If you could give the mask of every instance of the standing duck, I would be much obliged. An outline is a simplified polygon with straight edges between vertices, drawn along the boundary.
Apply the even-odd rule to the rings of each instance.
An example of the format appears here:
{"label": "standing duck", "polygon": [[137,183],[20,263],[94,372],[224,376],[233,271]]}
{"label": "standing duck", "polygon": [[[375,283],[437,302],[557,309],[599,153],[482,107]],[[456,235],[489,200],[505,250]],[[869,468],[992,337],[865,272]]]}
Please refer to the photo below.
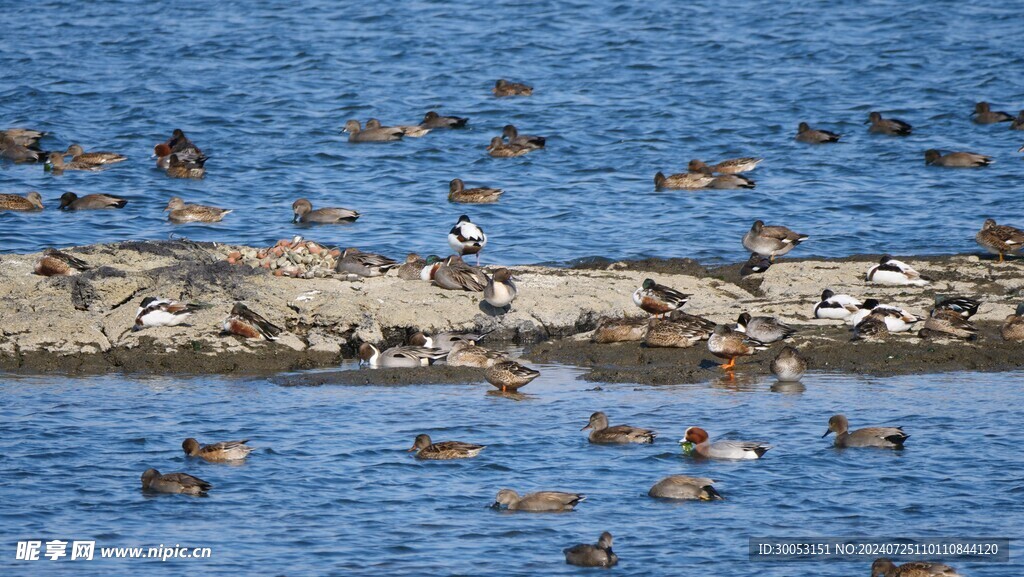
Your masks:
{"label": "standing duck", "polygon": [[143,491],[179,494],[202,495],[212,488],[212,484],[191,475],[179,472],[165,474],[161,474],[158,470],[150,468],[142,474],[141,479]]}
{"label": "standing duck", "polygon": [[500,268],[495,271],[484,289],[484,301],[493,307],[500,309],[510,309],[512,303],[517,295],[517,288],[513,281],[513,278],[510,270],[506,268]]}
{"label": "standing duck", "polygon": [[998,225],[995,220],[990,218],[985,220],[982,228],[976,235],[976,242],[990,252],[998,254],[998,262],[1003,263],[1005,254],[1019,251],[1024,245],[1024,231],[1008,225]]}
{"label": "standing duck", "polygon": [[845,294],[835,294],[831,289],[825,289],[822,293],[820,302],[814,308],[814,318],[825,319],[844,320],[849,318],[853,314],[858,311],[863,304],[860,300]]}
{"label": "standing duck", "polygon": [[794,347],[786,346],[779,353],[770,365],[770,370],[780,381],[789,382],[794,382],[799,381],[807,370],[807,361]]}
{"label": "standing duck", "polygon": [[1013,116],[1005,112],[999,111],[992,111],[989,102],[978,102],[975,106],[974,110],[971,114],[973,121],[977,124],[992,124],[1002,122],[1009,122],[1014,120]]}
{"label": "standing duck", "polygon": [[738,357],[755,355],[757,351],[768,350],[769,346],[759,342],[738,331],[734,331],[726,325],[717,325],[708,341],[708,351],[718,357],[728,359],[729,363],[721,365],[722,370],[730,370],[734,368]]}
{"label": "standing duck", "polygon": [[41,276],[66,276],[75,275],[90,268],[86,263],[79,259],[64,252],[51,248],[47,248],[35,263],[34,268],[34,273]]}
{"label": "standing duck", "polygon": [[515,145],[524,146],[536,149],[545,148],[546,141],[545,137],[530,135],[519,135],[517,128],[513,125],[509,125],[504,126],[502,134],[503,140],[507,139],[508,144]]}
{"label": "standing duck", "polygon": [[580,430],[593,429],[589,435],[589,442],[595,444],[652,444],[657,435],[654,431],[625,425],[610,426],[606,413],[598,411],[591,415],[587,425]]}
{"label": "standing duck", "polygon": [[688,427],[684,434],[684,438],[679,441],[685,454],[692,456],[696,456],[713,459],[734,460],[743,460],[760,459],[772,446],[763,443],[742,441],[724,440],[710,442],[708,434],[704,429],[697,427]]}
{"label": "standing duck", "polygon": [[434,129],[453,129],[466,127],[468,122],[468,118],[452,116],[443,116],[434,111],[428,111],[425,115],[423,120],[420,125],[425,128]]}
{"label": "standing duck", "polygon": [[459,255],[450,255],[434,272],[433,283],[444,289],[451,290],[462,290],[476,292],[484,291],[489,281],[486,275],[480,269],[466,264]]}
{"label": "standing duck", "polygon": [[990,165],[993,161],[992,157],[970,152],[951,152],[944,155],[939,151],[935,149],[930,149],[925,151],[925,157],[926,165],[943,167],[960,168],[984,167]]}
{"label": "standing duck", "polygon": [[359,121],[353,119],[346,122],[343,132],[349,133],[348,142],[353,143],[378,142],[387,142],[400,141],[405,135],[403,131],[399,128],[389,127],[383,127],[362,129]]}
{"label": "standing duck", "polygon": [[267,319],[256,313],[240,302],[236,302],[233,306],[228,317],[222,322],[222,331],[250,339],[264,339],[268,341],[274,341],[278,339],[278,335],[282,332],[281,328],[271,323]]}
{"label": "standing duck", "polygon": [[870,124],[869,132],[877,134],[881,134],[893,136],[909,136],[912,132],[912,126],[904,121],[896,119],[885,119],[878,111],[871,111],[869,117],[865,124]]}
{"label": "standing duck", "polygon": [[807,240],[810,236],[796,233],[784,226],[776,225],[768,226],[761,220],[756,220],[749,231],[743,236],[742,243],[744,247],[754,253],[768,257],[773,264],[775,256],[781,256],[786,254],[799,244]]}
{"label": "standing duck", "polygon": [[450,231],[448,235],[448,243],[452,250],[461,256],[477,254],[477,263],[479,266],[479,254],[487,244],[487,236],[478,225],[474,224],[467,215],[461,215],[456,223]]}
{"label": "standing duck", "polygon": [[397,267],[399,263],[382,255],[371,253],[365,253],[354,247],[344,249],[335,267],[335,271],[363,277],[375,277],[382,276],[392,268]]}
{"label": "standing duck", "polygon": [[314,224],[326,224],[349,223],[356,221],[361,215],[356,211],[345,208],[335,207],[326,207],[315,209],[309,200],[304,198],[299,198],[292,204],[293,214],[293,223]]}
{"label": "standing duck", "polygon": [[839,141],[841,135],[829,131],[823,130],[811,129],[809,125],[805,122],[801,122],[798,127],[798,131],[795,139],[800,142],[815,144],[832,143]]}
{"label": "standing duck", "polygon": [[495,502],[492,507],[497,509],[503,506],[510,511],[545,512],[563,512],[572,511],[577,504],[585,500],[586,496],[582,494],[553,491],[541,491],[528,494],[520,497],[517,492],[511,489],[502,489],[497,494]]}
{"label": "standing duck", "polygon": [[86,153],[81,145],[77,144],[72,144],[67,149],[63,156],[72,156],[72,162],[75,162],[87,165],[102,166],[117,163],[128,159],[119,153],[99,151],[101,152],[90,152]]}
{"label": "standing duck", "polygon": [[654,498],[680,500],[693,500],[708,501],[725,499],[713,487],[715,481],[709,478],[692,477],[681,475],[672,475],[659,481],[649,490],[648,495]]}
{"label": "standing duck", "polygon": [[849,432],[847,419],[844,415],[838,414],[829,418],[828,429],[822,437],[826,437],[832,433],[836,433],[834,445],[841,448],[852,447],[871,447],[901,449],[908,436],[903,431],[901,427],[873,427],[863,428]]}
{"label": "standing duck", "polygon": [[206,445],[201,445],[195,438],[186,438],[181,445],[186,456],[200,458],[212,462],[242,461],[255,449],[246,445],[248,440],[220,442]]}
{"label": "standing duck", "polygon": [[563,550],[567,564],[584,567],[601,567],[608,568],[618,564],[618,557],[612,550],[613,536],[605,530],[600,536],[597,544],[578,544]]}
{"label": "standing duck", "polygon": [[931,282],[930,278],[921,274],[904,262],[894,259],[889,255],[883,255],[880,259],[878,264],[871,267],[866,276],[866,281],[888,285],[902,285],[925,286]]}
{"label": "standing duck", "polygon": [[31,191],[24,197],[13,194],[0,194],[0,211],[6,210],[24,212],[40,211],[44,209],[41,195],[35,191]]}
{"label": "standing duck", "polygon": [[737,322],[736,330],[745,333],[752,339],[764,344],[770,344],[788,338],[797,332],[795,328],[780,321],[774,317],[753,317],[748,313],[744,312],[739,315]]}
{"label": "standing duck", "polygon": [[504,392],[509,390],[516,391],[520,388],[528,384],[540,375],[539,371],[524,366],[514,361],[505,361],[496,363],[486,370],[485,377],[488,382],[499,389]]}
{"label": "standing duck", "polygon": [[503,79],[498,79],[492,89],[492,93],[497,97],[518,96],[532,96],[533,88],[525,84],[513,82]]}
{"label": "standing duck", "polygon": [[208,223],[219,222],[228,214],[233,210],[209,206],[194,204],[185,204],[181,198],[177,197],[172,197],[163,211],[169,212],[168,216],[168,220],[175,223],[186,223],[199,222]]}
{"label": "standing duck", "polygon": [[450,181],[448,199],[450,202],[465,203],[490,203],[497,202],[503,193],[503,189],[479,187],[477,188],[466,189],[464,183],[461,179],[456,178]]}
{"label": "standing duck", "polygon": [[59,209],[72,211],[83,210],[110,209],[114,208],[119,209],[124,207],[128,201],[124,199],[104,194],[90,194],[83,197],[78,197],[76,193],[70,192],[65,192],[60,198]]}
{"label": "standing duck", "polygon": [[486,446],[456,441],[445,441],[434,443],[428,434],[420,434],[415,438],[413,446],[407,452],[416,452],[415,458],[425,460],[446,460],[472,458],[477,456]]}
{"label": "standing duck", "polygon": [[658,284],[652,279],[644,279],[641,286],[633,293],[632,297],[634,304],[646,312],[657,316],[662,315],[681,308],[687,303],[691,295],[680,292],[667,286]]}

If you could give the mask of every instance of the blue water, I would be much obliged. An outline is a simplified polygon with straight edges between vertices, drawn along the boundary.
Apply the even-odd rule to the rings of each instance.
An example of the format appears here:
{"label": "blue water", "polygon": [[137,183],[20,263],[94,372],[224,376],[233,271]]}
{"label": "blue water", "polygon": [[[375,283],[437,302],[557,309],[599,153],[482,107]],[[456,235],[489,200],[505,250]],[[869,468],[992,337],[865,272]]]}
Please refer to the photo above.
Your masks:
{"label": "blue water", "polygon": [[[0,383],[0,544],[0,573],[101,575],[159,569],[162,573],[216,575],[589,575],[564,563],[560,549],[612,531],[622,575],[867,575],[871,559],[788,563],[748,562],[747,536],[1012,537],[1024,536],[1024,465],[1017,435],[1019,394],[1024,373],[935,375],[883,378],[810,374],[801,393],[773,393],[769,379],[739,375],[739,382],[721,381],[709,370],[709,382],[685,386],[604,385],[598,392],[571,367],[541,366],[542,373],[519,402],[490,394],[488,384],[393,387],[356,386],[280,387],[264,380],[99,377],[63,380],[6,376]],[[120,560],[14,562],[16,540],[97,540],[97,547],[178,545],[212,548],[210,559],[155,562]],[[690,425],[703,426],[714,436],[770,441],[774,446],[761,461],[699,463],[683,456],[676,441]],[[831,414],[842,410],[854,426],[901,424],[910,435],[905,451],[836,449],[822,435]],[[555,489],[586,493],[587,499],[569,514],[500,513],[487,508],[503,486],[525,491]],[[672,473],[716,478],[725,502],[667,504],[646,497],[650,485]],[[653,428],[660,434],[654,445],[615,447],[590,445],[580,430],[593,410],[606,410],[613,422]],[[179,446],[187,435],[208,441],[249,438],[257,450],[242,467],[187,461]],[[142,494],[138,476],[148,467],[192,473],[214,484],[207,498]],[[405,451],[423,431],[437,440],[461,440],[488,445],[477,459],[453,462],[419,462]],[[972,577],[1020,575],[1023,567],[1017,552],[1010,563],[952,563]]]}
{"label": "blue water", "polygon": [[[1,192],[41,191],[49,206],[42,214],[0,214],[0,252],[134,238],[166,238],[172,231],[190,238],[263,245],[299,232],[324,242],[393,254],[446,252],[446,232],[461,213],[469,213],[491,236],[484,260],[512,263],[559,261],[595,254],[613,257],[688,256],[708,261],[744,259],[739,239],[756,217],[812,236],[793,256],[888,252],[899,255],[977,251],[972,237],[985,217],[1024,225],[1018,197],[1024,166],[1017,154],[1024,132],[972,125],[968,115],[980,99],[1013,113],[1024,106],[1019,5],[1003,2],[735,2],[726,7],[710,2],[471,2],[341,3],[322,0],[203,3],[135,2],[71,3],[45,0],[5,5],[0,46],[0,125],[36,127],[53,132],[43,145],[61,149],[71,142],[127,154],[131,160],[102,174],[46,175],[40,165],[0,167]],[[755,191],[653,192],[652,175],[682,170],[690,157],[714,160],[737,155],[763,155]],[[346,119],[375,116],[390,124],[417,122],[428,109],[470,117],[472,128],[389,145],[349,145],[340,131]],[[151,149],[179,126],[212,158],[203,182],[172,180],[152,168]],[[355,226],[299,231],[291,224],[290,204],[301,195],[317,204],[355,208],[365,214]],[[237,209],[222,224],[172,227],[161,211],[171,195]],[[483,148],[510,121],[527,133],[549,136],[549,149],[518,159],[490,159]],[[131,200],[122,212],[64,214],[51,210],[67,191],[118,194]],[[997,163],[988,169],[959,171],[925,167],[922,152],[932,147],[992,154]],[[446,202],[447,182],[454,177],[508,191],[494,206],[459,206]],[[876,109],[914,124],[915,135],[901,139],[869,135],[863,122]],[[844,134],[840,145],[812,147],[791,140],[800,121]],[[532,98],[495,99],[488,90],[499,76],[535,85]]]}

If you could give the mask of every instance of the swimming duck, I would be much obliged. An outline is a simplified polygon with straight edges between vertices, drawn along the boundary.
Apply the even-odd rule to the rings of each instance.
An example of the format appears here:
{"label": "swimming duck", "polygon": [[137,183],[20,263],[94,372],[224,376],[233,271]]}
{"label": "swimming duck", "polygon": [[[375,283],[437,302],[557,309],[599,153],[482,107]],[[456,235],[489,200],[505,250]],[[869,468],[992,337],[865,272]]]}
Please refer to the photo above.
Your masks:
{"label": "swimming duck", "polygon": [[356,248],[349,247],[344,250],[335,266],[337,272],[345,273],[365,277],[376,277],[384,275],[390,269],[398,266],[398,262],[382,255],[371,253],[365,253]]}
{"label": "swimming duck", "polygon": [[774,317],[753,317],[748,313],[744,312],[739,315],[737,322],[736,330],[740,332],[745,333],[752,339],[764,344],[770,344],[788,338],[797,332],[795,328],[780,321]]}
{"label": "swimming duck", "polygon": [[725,500],[714,488],[713,484],[717,482],[709,478],[703,478],[680,475],[672,475],[659,481],[649,490],[648,495],[654,498],[682,500],[698,500],[702,501]]}
{"label": "swimming duck", "polygon": [[759,163],[763,161],[763,158],[749,157],[742,157],[724,160],[710,166],[712,171],[719,174],[737,174],[754,170]]}
{"label": "swimming duck", "polygon": [[835,446],[843,448],[848,447],[872,447],[901,449],[908,436],[903,432],[902,427],[869,427],[848,432],[848,421],[844,415],[838,414],[829,418],[828,430],[822,435],[822,439],[832,433],[836,433]]}
{"label": "swimming duck", "polygon": [[533,88],[527,85],[520,83],[511,82],[504,79],[498,79],[491,93],[498,97],[515,96],[528,96],[532,95]]}
{"label": "swimming duck", "polygon": [[356,221],[361,215],[356,211],[345,208],[333,207],[320,208],[314,210],[310,201],[304,198],[299,198],[292,204],[293,212],[293,223],[297,222],[307,224],[325,224],[348,223]]}
{"label": "swimming duck", "polygon": [[890,333],[887,325],[888,317],[885,313],[871,311],[871,313],[858,322],[854,324],[853,336],[853,340],[884,340]]}
{"label": "swimming duck", "polygon": [[497,362],[507,360],[507,356],[503,353],[482,347],[475,344],[471,341],[457,341],[452,346],[447,355],[446,362],[449,366],[464,366],[482,368],[488,368],[492,366]]}
{"label": "swimming duck", "polygon": [[62,153],[58,152],[51,152],[48,157],[44,166],[44,170],[53,172],[55,174],[60,174],[66,171],[100,171],[104,166],[75,161],[65,162]]}
{"label": "swimming duck", "polygon": [[814,312],[815,318],[824,319],[828,319],[843,320],[847,319],[861,308],[863,304],[860,300],[845,294],[835,294],[831,289],[826,289],[822,292],[821,301],[815,305]]}
{"label": "swimming duck", "polygon": [[585,500],[586,496],[582,494],[551,491],[541,491],[528,494],[520,497],[517,492],[511,489],[501,489],[497,494],[495,503],[491,506],[496,509],[504,506],[511,511],[546,512],[559,512],[572,511],[577,504]]}
{"label": "swimming duck", "polygon": [[241,302],[236,302],[233,306],[228,317],[223,321],[222,326],[223,331],[249,339],[264,339],[270,341],[278,340],[278,335],[282,332],[281,328],[273,324],[259,314],[254,312]]}
{"label": "swimming duck", "polygon": [[889,255],[883,255],[880,259],[878,264],[871,267],[866,276],[866,281],[880,284],[893,285],[903,285],[924,286],[930,283],[931,279],[921,274],[904,262],[894,259]]}
{"label": "swimming duck", "polygon": [[760,274],[766,272],[770,267],[773,261],[767,257],[760,255],[756,253],[752,253],[745,264],[741,267],[740,272],[741,277],[745,277],[754,274]]}
{"label": "swimming duck", "polygon": [[784,255],[791,251],[797,245],[807,240],[810,236],[796,233],[784,226],[776,225],[768,226],[761,220],[756,220],[749,231],[743,236],[742,245],[748,250],[759,255],[769,257],[770,262],[774,262],[774,257]]}
{"label": "swimming duck", "polygon": [[851,315],[847,320],[850,325],[855,327],[870,315],[879,315],[884,321],[888,332],[902,332],[909,331],[914,323],[921,319],[901,308],[889,305],[881,305],[877,299],[870,298],[865,300],[859,309]]}
{"label": "swimming duck", "polygon": [[208,223],[219,222],[228,214],[233,211],[230,209],[225,209],[209,206],[194,204],[185,204],[181,198],[177,197],[172,197],[164,210],[169,212],[168,220],[177,223],[182,223],[201,222]]}
{"label": "swimming duck", "polygon": [[727,364],[720,365],[723,370],[730,370],[734,368],[738,357],[755,355],[758,351],[766,350],[770,347],[753,339],[742,332],[736,331],[725,325],[717,325],[708,341],[708,350],[715,356],[730,360]]}
{"label": "swimming duck", "polygon": [[77,274],[90,268],[85,262],[64,252],[51,248],[47,248],[35,263],[34,268],[34,273],[41,276],[68,276]]}
{"label": "swimming duck", "polygon": [[1011,341],[1024,341],[1024,303],[1017,305],[1015,313],[1007,316],[1001,328],[1001,335],[1004,340]]}
{"label": "swimming duck", "polygon": [[361,363],[365,363],[372,367],[397,368],[412,368],[428,366],[446,357],[447,353],[439,349],[415,346],[400,346],[387,349],[382,352],[370,343],[364,343],[359,346],[358,355]]}
{"label": "swimming duck", "polygon": [[644,340],[644,345],[648,347],[664,347],[687,348],[692,347],[702,340],[707,340],[714,331],[715,323],[704,318],[679,311],[674,311],[668,319],[653,319],[649,321],[649,325]]}
{"label": "swimming duck", "polygon": [[779,353],[776,357],[770,364],[770,371],[777,377],[779,381],[790,382],[799,381],[807,370],[807,361],[794,347],[786,346]]}
{"label": "swimming duck", "polygon": [[507,140],[508,144],[524,146],[537,149],[545,147],[546,141],[545,137],[530,135],[519,135],[517,128],[513,125],[509,124],[503,127],[502,138]]}
{"label": "swimming duck", "polygon": [[872,563],[871,572],[871,577],[962,577],[955,569],[945,564],[925,561],[913,561],[896,566],[889,558],[878,558]]}
{"label": "swimming duck", "polygon": [[[739,188],[751,189],[755,188],[756,184],[753,180],[739,175],[730,173],[717,176],[713,176],[713,180],[707,186],[707,188],[716,189],[741,189]],[[688,172],[702,174],[706,176],[712,175],[713,169],[700,160],[694,159],[688,163]]]}
{"label": "swimming duck", "polygon": [[869,132],[879,134],[898,136],[909,136],[912,132],[912,126],[904,121],[896,119],[886,119],[882,117],[881,113],[873,111],[869,113],[869,118],[864,124],[870,124]]}
{"label": "swimming duck", "polygon": [[602,567],[607,568],[616,565],[618,561],[618,557],[612,550],[613,539],[611,534],[605,530],[600,536],[597,544],[578,544],[563,550],[567,564],[585,567]]}
{"label": "swimming duck", "polygon": [[484,301],[493,307],[500,309],[510,308],[512,303],[517,295],[517,288],[513,281],[513,278],[510,270],[506,268],[500,268],[495,270],[484,289]]}
{"label": "swimming duck", "polygon": [[991,111],[989,102],[978,102],[975,106],[974,110],[971,114],[975,123],[980,124],[989,124],[1013,121],[1014,117],[1006,112],[996,111]]}
{"label": "swimming duck", "polygon": [[19,142],[17,138],[12,136],[8,133],[0,134],[0,158],[5,158],[16,163],[31,162],[38,162],[43,160],[48,156],[43,151],[39,150],[33,146],[28,146]]}
{"label": "swimming duck", "polygon": [[478,225],[474,224],[467,215],[461,215],[456,223],[450,231],[448,235],[448,243],[452,250],[461,256],[477,254],[477,264],[479,264],[479,254],[487,244],[487,236]]}
{"label": "swimming duck", "polygon": [[1005,253],[1012,253],[1020,250],[1024,245],[1024,231],[1008,225],[997,225],[995,219],[985,219],[982,229],[976,235],[976,242],[988,251],[999,255],[998,263],[1003,263]]}
{"label": "swimming duck", "polygon": [[634,304],[646,312],[655,315],[662,315],[681,308],[687,303],[691,295],[680,292],[667,286],[658,284],[652,279],[644,279],[641,286],[633,293],[632,297]]}
{"label": "swimming duck", "polygon": [[179,155],[182,160],[194,160],[201,157],[205,159],[205,156],[199,148],[187,137],[181,129],[174,129],[170,138],[162,144],[166,146],[170,149],[167,155],[174,153]]}
{"label": "swimming duck", "polygon": [[40,140],[49,133],[32,129],[16,128],[12,128],[4,130],[0,130],[0,141],[6,137],[10,138],[13,143],[32,149],[38,149]]}
{"label": "swimming duck", "polygon": [[828,131],[824,130],[811,129],[809,125],[805,122],[801,122],[798,127],[798,131],[795,139],[801,142],[814,144],[831,143],[838,142],[841,135]]}
{"label": "swimming duck", "polygon": [[458,342],[465,342],[473,344],[483,339],[490,332],[480,334],[464,332],[443,332],[432,336],[425,334],[421,330],[412,334],[409,338],[409,344],[416,346],[422,346],[439,349],[446,352],[451,351]]}
{"label": "swimming duck", "polygon": [[492,138],[487,148],[489,155],[496,158],[508,158],[522,156],[537,148],[514,144],[504,143],[501,137],[496,136]]}
{"label": "swimming duck", "polygon": [[420,280],[423,270],[426,265],[426,259],[415,253],[409,253],[406,258],[405,262],[397,267],[397,277],[404,280]]}
{"label": "swimming duck", "polygon": [[724,440],[710,442],[706,431],[698,427],[688,427],[684,434],[684,438],[679,441],[685,454],[692,456],[698,456],[712,459],[741,460],[760,459],[772,446],[763,443],[742,441]]}
{"label": "swimming duck", "polygon": [[489,281],[486,275],[480,269],[466,264],[459,255],[450,255],[434,272],[433,283],[444,289],[451,290],[461,290],[477,292],[484,291]]}
{"label": "swimming duck", "polygon": [[647,331],[649,320],[645,318],[623,318],[619,319],[603,317],[598,320],[596,329],[591,337],[592,342],[602,344],[643,340]]}
{"label": "swimming duck", "polygon": [[346,122],[343,132],[349,133],[348,140],[350,143],[373,142],[385,142],[400,141],[405,135],[401,129],[397,128],[374,128],[362,129],[359,121],[353,119]]}
{"label": "swimming duck", "polygon": [[72,163],[79,163],[89,165],[102,166],[121,162],[128,159],[120,154],[112,152],[92,152],[86,153],[81,145],[77,144],[72,144],[67,149],[63,156],[72,156]]}
{"label": "swimming duck", "polygon": [[539,371],[524,366],[514,361],[503,361],[497,363],[486,369],[485,377],[488,382],[502,391],[516,391],[520,388],[528,384],[540,375]]}
{"label": "swimming duck", "polygon": [[426,434],[420,434],[415,438],[413,446],[407,452],[416,452],[415,458],[426,460],[446,460],[472,458],[477,456],[486,446],[455,441],[432,442],[430,436]]}
{"label": "swimming duck", "polygon": [[23,197],[18,195],[10,194],[0,194],[0,211],[4,210],[19,211],[38,211],[44,209],[41,196],[38,192],[32,191]]}
{"label": "swimming duck", "polygon": [[468,118],[452,116],[442,116],[434,111],[428,111],[425,115],[421,126],[432,129],[442,129],[446,128],[451,129],[467,127]]}
{"label": "swimming duck", "polygon": [[503,191],[502,189],[478,187],[479,188],[465,189],[464,181],[457,178],[450,181],[448,200],[451,202],[466,203],[490,203],[497,202]]}
{"label": "swimming duck", "polygon": [[132,330],[138,331],[144,328],[164,326],[176,326],[183,322],[196,311],[207,307],[206,305],[179,302],[174,300],[151,296],[143,299],[138,310]]}
{"label": "swimming duck", "polygon": [[119,209],[124,207],[128,201],[120,198],[104,194],[90,194],[83,197],[78,197],[74,192],[67,192],[61,195],[59,209],[62,210],[86,210],[115,208]]}
{"label": "swimming duck", "polygon": [[186,166],[203,166],[208,157],[201,153],[197,147],[188,144],[185,149],[175,152],[167,143],[159,143],[154,148],[154,153],[153,157],[157,158],[156,167],[165,171],[170,167],[171,155],[175,155],[179,161]]}
{"label": "swimming duck", "polygon": [[167,176],[172,178],[195,179],[201,179],[205,177],[205,169],[204,165],[207,158],[203,157],[197,160],[187,161],[184,160],[176,154],[171,154],[168,159],[168,166],[166,170]]}
{"label": "swimming duck", "polygon": [[930,149],[924,152],[925,156],[926,165],[959,168],[984,167],[990,165],[993,161],[991,157],[979,154],[968,152],[951,152],[944,155],[939,151],[934,149]]}
{"label": "swimming duck", "polygon": [[212,484],[191,475],[179,472],[166,474],[162,474],[155,469],[149,468],[141,475],[142,489],[146,491],[180,494],[202,495],[212,488]]}
{"label": "swimming duck", "polygon": [[609,421],[604,412],[597,411],[591,415],[587,425],[580,430],[592,429],[589,435],[589,442],[595,444],[652,444],[657,435],[654,431],[625,425],[609,426]]}
{"label": "swimming duck", "polygon": [[220,442],[206,445],[201,445],[195,438],[186,438],[182,444],[182,449],[188,457],[197,457],[212,462],[239,461],[244,459],[255,449],[246,445],[248,440]]}
{"label": "swimming duck", "polygon": [[654,177],[655,189],[675,189],[694,190],[707,188],[714,181],[715,177],[705,171],[690,172],[675,174],[666,177],[660,170]]}
{"label": "swimming duck", "polygon": [[393,128],[401,130],[404,136],[416,138],[422,137],[429,133],[431,129],[418,125],[382,126],[381,122],[378,119],[372,118],[367,120],[365,130],[382,129],[391,129]]}
{"label": "swimming duck", "polygon": [[437,271],[445,262],[437,255],[429,255],[425,260],[425,266],[421,269],[420,276],[420,280],[430,282],[434,280]]}
{"label": "swimming duck", "polygon": [[923,338],[946,338],[950,337],[968,340],[976,338],[977,328],[959,313],[953,310],[936,308],[925,321],[924,326],[918,334]]}
{"label": "swimming duck", "polygon": [[944,309],[951,310],[968,319],[978,312],[981,302],[975,299],[966,297],[950,297],[946,298],[936,295],[935,299],[936,303],[933,310]]}

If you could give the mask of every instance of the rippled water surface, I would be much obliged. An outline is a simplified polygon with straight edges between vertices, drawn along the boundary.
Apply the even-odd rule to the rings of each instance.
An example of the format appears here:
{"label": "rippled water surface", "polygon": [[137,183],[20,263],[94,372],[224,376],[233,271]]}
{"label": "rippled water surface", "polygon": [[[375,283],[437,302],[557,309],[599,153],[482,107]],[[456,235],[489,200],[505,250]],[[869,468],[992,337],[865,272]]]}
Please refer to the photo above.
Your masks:
{"label": "rippled water surface", "polygon": [[[469,213],[492,236],[484,260],[511,263],[563,261],[582,256],[689,256],[709,261],[744,259],[739,239],[755,218],[788,225],[813,239],[793,255],[842,255],[886,250],[898,255],[976,251],[972,236],[986,216],[1024,225],[1018,199],[1024,166],[1015,150],[1024,142],[1024,133],[969,122],[974,101],[990,100],[998,111],[1024,108],[1019,6],[1004,2],[733,2],[487,2],[342,3],[319,0],[204,3],[136,2],[69,3],[45,0],[5,6],[0,47],[0,125],[38,127],[53,133],[42,144],[61,149],[71,142],[127,154],[131,160],[102,174],[46,175],[40,165],[0,167],[1,192],[41,191],[48,204],[44,214],[0,214],[0,252],[135,238],[166,238],[172,231],[197,239],[264,245],[298,232],[290,222],[290,202],[305,195],[316,204],[348,206],[365,214],[354,226],[301,232],[326,243],[359,246],[399,257],[407,251],[445,253],[445,234],[461,212]],[[654,172],[679,172],[690,158],[713,160],[736,155],[765,156],[753,191],[654,192]],[[348,145],[340,131],[346,119],[377,117],[391,124],[417,122],[428,109],[470,117],[471,128],[388,145]],[[151,147],[180,126],[212,157],[204,181],[172,181],[152,167]],[[547,150],[517,159],[491,159],[483,149],[507,122],[550,139]],[[170,196],[237,209],[222,224],[172,227],[161,211]],[[121,212],[65,214],[52,210],[67,191],[120,194],[131,201]],[[957,171],[925,167],[922,152],[930,147],[991,153],[997,163],[988,169]],[[507,190],[500,204],[460,207],[446,202],[447,182],[454,177]],[[912,122],[915,135],[901,139],[869,135],[863,123],[871,109]],[[842,133],[842,144],[815,148],[792,140],[799,121]],[[532,98],[495,99],[488,90],[499,76],[535,85]]]}
{"label": "rippled water surface", "polygon": [[[708,383],[685,386],[596,385],[577,380],[577,369],[541,365],[543,373],[520,402],[490,394],[487,384],[392,387],[355,386],[281,387],[264,380],[103,377],[64,380],[6,377],[0,383],[0,497],[0,573],[35,574],[62,569],[81,575],[157,568],[177,574],[512,575],[573,575],[590,573],[564,564],[560,549],[611,530],[623,575],[868,575],[869,560],[841,560],[826,564],[751,563],[747,559],[747,536],[1019,536],[1024,534],[1024,465],[1017,435],[1019,394],[1024,374],[957,374],[880,378],[811,374],[794,391],[777,393],[765,377],[722,381],[710,370]],[[13,562],[13,542],[26,538],[95,539],[98,546],[178,544],[213,548],[210,560],[154,562],[115,560]],[[761,461],[699,463],[683,456],[676,441],[690,425],[701,425],[715,436],[770,441],[774,446]],[[836,449],[822,435],[830,415],[842,410],[854,426],[900,424],[910,435],[905,451]],[[560,489],[588,495],[575,512],[566,514],[500,513],[487,508],[503,486],[521,490]],[[648,499],[646,492],[655,481],[672,473],[715,477],[725,502],[675,504]],[[619,447],[591,446],[580,429],[594,410],[607,410],[613,422],[653,428],[660,434],[654,445]],[[242,467],[186,461],[179,446],[187,435],[208,441],[247,438],[258,449]],[[192,473],[214,484],[208,498],[142,494],[138,477],[147,467]],[[437,440],[456,439],[488,445],[477,459],[452,462],[419,462],[405,451],[423,431]],[[970,576],[1021,575],[1018,553],[1010,564],[953,563]]]}

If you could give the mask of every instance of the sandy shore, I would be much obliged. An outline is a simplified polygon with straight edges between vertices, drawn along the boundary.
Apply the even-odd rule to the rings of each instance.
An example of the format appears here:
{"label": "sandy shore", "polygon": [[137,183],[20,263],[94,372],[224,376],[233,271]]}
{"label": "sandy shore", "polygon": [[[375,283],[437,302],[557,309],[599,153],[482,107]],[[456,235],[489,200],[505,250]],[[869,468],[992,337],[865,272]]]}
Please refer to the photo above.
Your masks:
{"label": "sandy shore", "polygon": [[[274,276],[268,271],[225,260],[239,246],[170,242],[130,242],[68,249],[94,268],[77,276],[44,278],[31,273],[38,254],[0,256],[0,369],[28,372],[69,372],[258,373],[335,366],[361,342],[397,345],[412,331],[493,331],[491,341],[529,345],[525,355],[529,360],[566,362],[593,368],[589,378],[597,380],[656,383],[687,382],[713,378],[716,362],[703,345],[687,350],[648,349],[635,343],[596,346],[585,340],[601,316],[641,316],[631,301],[631,294],[646,276],[693,295],[685,310],[721,323],[732,322],[741,311],[775,316],[801,329],[792,342],[812,359],[812,368],[882,374],[957,370],[1010,370],[1024,365],[1022,346],[1000,340],[997,327],[1022,298],[1024,265],[1014,262],[999,265],[975,255],[902,259],[936,280],[928,287],[884,287],[865,283],[864,274],[876,257],[855,257],[839,260],[784,260],[762,275],[740,280],[737,265],[707,269],[687,259],[597,263],[575,268],[513,267],[521,293],[510,313],[498,316],[481,304],[479,293],[447,291],[420,281],[405,281],[392,276],[355,280],[336,278],[299,279]],[[884,344],[850,343],[850,331],[838,322],[812,319],[813,307],[825,287],[864,298],[874,297],[924,316],[937,294],[972,296],[984,302],[975,319],[982,333],[974,343],[925,341],[912,334],[896,335]],[[189,325],[130,331],[140,301],[150,295],[212,304],[194,315]],[[287,331],[278,342],[248,341],[220,334],[220,323],[238,299]],[[473,375],[434,370],[338,377],[345,382],[467,380]],[[739,373],[765,373],[775,349],[740,362]],[[330,378],[310,376],[312,381],[331,382]]]}

